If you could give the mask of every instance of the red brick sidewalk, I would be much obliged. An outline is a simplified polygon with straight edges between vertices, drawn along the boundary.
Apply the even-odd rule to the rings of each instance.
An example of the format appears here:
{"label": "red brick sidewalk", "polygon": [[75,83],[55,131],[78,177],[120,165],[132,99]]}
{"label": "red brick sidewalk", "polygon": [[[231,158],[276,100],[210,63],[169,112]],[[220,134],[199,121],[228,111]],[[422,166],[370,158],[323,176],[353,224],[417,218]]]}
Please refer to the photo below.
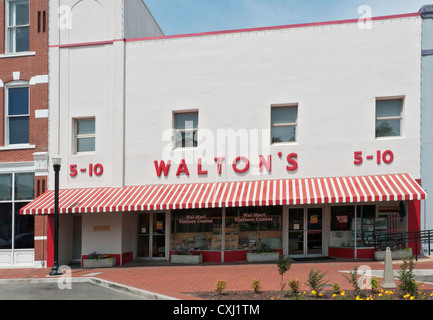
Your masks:
{"label": "red brick sidewalk", "polygon": [[[186,299],[191,300],[196,298],[183,294],[189,292],[212,291],[214,283],[220,279],[227,281],[226,291],[251,291],[251,283],[254,278],[259,279],[263,290],[280,290],[281,280],[276,264],[249,264],[245,263],[235,264],[204,264],[197,266],[176,266],[165,263],[162,265],[131,264],[130,266],[99,269],[86,269],[80,268],[72,269],[72,277],[79,277],[93,276],[105,280],[153,292],[180,299]],[[371,260],[359,261],[353,261],[336,259],[310,263],[304,262],[293,262],[290,269],[284,276],[285,283],[292,278],[297,278],[302,283],[306,281],[311,268],[317,271],[326,272],[325,280],[329,280],[327,284],[338,283],[343,290],[352,289],[351,285],[344,276],[349,274],[340,271],[353,271],[355,264],[359,267],[363,265],[369,266],[373,270],[384,271],[384,263]],[[50,269],[0,269],[0,279],[43,278],[47,278]],[[433,269],[433,259],[421,258],[415,264],[415,269]],[[401,261],[393,261],[393,269],[398,271]],[[423,284],[422,289],[433,289],[433,284]]]}

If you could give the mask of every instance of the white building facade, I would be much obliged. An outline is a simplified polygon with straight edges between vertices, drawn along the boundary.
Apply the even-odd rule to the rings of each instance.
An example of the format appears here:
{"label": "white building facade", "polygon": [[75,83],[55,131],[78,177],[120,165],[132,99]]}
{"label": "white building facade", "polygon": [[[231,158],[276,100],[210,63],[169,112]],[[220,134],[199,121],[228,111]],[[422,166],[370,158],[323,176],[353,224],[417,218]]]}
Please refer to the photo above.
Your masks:
{"label": "white building facade", "polygon": [[[168,259],[176,249],[193,249],[202,252],[205,261],[228,262],[246,260],[246,252],[265,246],[294,257],[335,257],[372,258],[377,233],[420,231],[422,215],[420,205],[427,195],[421,187],[421,113],[420,108],[422,19],[419,13],[373,18],[368,29],[355,20],[174,36],[164,36],[142,1],[63,1],[51,3],[50,62],[50,155],[60,154],[62,158],[60,205],[60,257],[62,263],[85,258],[91,251],[116,255],[120,264],[137,259]],[[52,214],[52,190],[22,209],[22,214]],[[58,10],[67,12],[63,27],[55,28]]]}

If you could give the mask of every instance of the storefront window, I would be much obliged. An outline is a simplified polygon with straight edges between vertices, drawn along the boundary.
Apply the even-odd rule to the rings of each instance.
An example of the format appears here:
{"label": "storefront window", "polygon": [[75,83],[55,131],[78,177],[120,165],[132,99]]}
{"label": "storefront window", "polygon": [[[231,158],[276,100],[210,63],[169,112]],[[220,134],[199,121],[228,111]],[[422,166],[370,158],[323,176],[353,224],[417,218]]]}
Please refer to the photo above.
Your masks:
{"label": "storefront window", "polygon": [[375,231],[379,231],[379,226],[384,224],[382,222],[383,218],[376,218],[376,205],[365,205],[363,206],[357,206],[357,219],[356,223],[357,233],[356,231],[357,237],[357,247],[369,247],[373,246],[373,236]]}
{"label": "storefront window", "polygon": [[34,197],[34,174],[32,173],[16,173],[15,176],[15,200],[32,200]]}
{"label": "storefront window", "polygon": [[19,215],[19,209],[26,205],[34,196],[34,173],[11,173],[0,175],[0,249],[30,249],[34,248],[34,216],[25,216]]}
{"label": "storefront window", "polygon": [[14,249],[25,249],[34,248],[34,217],[27,215],[20,215],[19,212],[20,207],[21,208],[28,203],[17,203],[15,206],[15,212],[14,223],[15,227],[14,238]]}
{"label": "storefront window", "polygon": [[226,208],[225,247],[226,250],[244,249],[248,249],[258,244],[263,244],[272,248],[277,249],[282,248],[282,206],[271,207],[252,207],[230,208]]}
{"label": "storefront window", "polygon": [[171,236],[171,250],[185,248],[199,250],[222,250],[222,209],[198,209],[196,210],[174,210],[172,213]]}
{"label": "storefront window", "polygon": [[335,206],[331,207],[331,220],[330,247],[355,247],[355,233],[356,235],[356,248],[371,247],[375,245],[375,239],[380,239],[381,235],[389,233],[397,233],[405,231],[405,225],[406,221],[400,208],[398,203],[391,203],[387,206],[365,205],[356,206],[356,213],[355,206]]}
{"label": "storefront window", "polygon": [[0,201],[11,201],[12,199],[12,174],[0,174]]}
{"label": "storefront window", "polygon": [[353,247],[354,245],[352,234],[352,222],[354,221],[355,213],[355,206],[335,206],[331,208],[331,221],[330,244],[331,247]]}
{"label": "storefront window", "polygon": [[3,249],[11,249],[12,247],[12,204],[10,203],[0,203],[0,250]]}

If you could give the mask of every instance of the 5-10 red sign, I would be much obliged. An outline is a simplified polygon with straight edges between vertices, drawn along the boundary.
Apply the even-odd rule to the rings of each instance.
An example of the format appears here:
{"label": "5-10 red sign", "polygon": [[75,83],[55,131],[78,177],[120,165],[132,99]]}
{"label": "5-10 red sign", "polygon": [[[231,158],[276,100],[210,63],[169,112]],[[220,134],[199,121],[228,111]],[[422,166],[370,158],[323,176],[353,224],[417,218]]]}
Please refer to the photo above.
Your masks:
{"label": "5-10 red sign", "polygon": [[88,167],[82,167],[78,169],[76,164],[71,164],[70,167],[70,175],[71,177],[75,177],[80,173],[84,174],[88,174],[90,177],[94,175],[97,176],[101,176],[103,173],[103,165],[99,163],[95,164],[89,164]]}
{"label": "5-10 red sign", "polygon": [[394,155],[392,151],[391,150],[387,150],[382,152],[381,150],[377,150],[375,155],[373,154],[368,154],[368,155],[364,157],[362,153],[362,151],[355,151],[354,154],[354,164],[356,165],[360,165],[363,163],[364,159],[367,160],[372,160],[376,159],[376,163],[379,164],[383,163],[388,164],[392,163],[394,159]]}

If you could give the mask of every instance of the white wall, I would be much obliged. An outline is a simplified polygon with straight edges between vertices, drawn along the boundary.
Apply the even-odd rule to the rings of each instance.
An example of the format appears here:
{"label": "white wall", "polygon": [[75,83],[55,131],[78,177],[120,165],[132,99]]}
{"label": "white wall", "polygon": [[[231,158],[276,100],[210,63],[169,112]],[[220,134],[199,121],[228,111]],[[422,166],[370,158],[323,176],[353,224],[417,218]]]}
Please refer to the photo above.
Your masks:
{"label": "white wall", "polygon": [[[420,67],[421,21],[419,17],[373,21],[372,29],[359,29],[356,23],[202,36],[139,41],[116,41],[102,45],[58,48],[55,44],[63,43],[63,30],[56,36],[51,34],[50,64],[50,154],[58,152],[62,155],[61,188],[86,187],[242,180],[398,173],[408,172],[415,178],[420,178]],[[170,136],[173,120],[173,111],[199,110],[199,138],[207,137],[216,147],[203,150],[204,143],[194,150],[172,150]],[[375,139],[375,98],[404,96],[403,138]],[[298,103],[297,143],[270,145],[270,105]],[[72,151],[74,117],[96,116],[96,152],[89,155],[74,155]],[[219,139],[217,134],[221,129],[247,133],[246,149],[237,155],[248,156],[252,166],[247,173],[237,174],[231,167],[234,156],[227,147],[233,139]],[[377,164],[375,160],[366,161],[361,165],[354,165],[354,151],[362,151],[364,157],[391,149],[395,156],[392,164]],[[70,178],[69,165],[76,165],[79,170],[97,162],[104,166],[104,174],[98,177],[81,174]],[[153,161],[172,160],[169,177],[157,177]],[[104,31],[114,40],[121,32],[122,18],[116,17]],[[257,169],[258,156],[271,154],[272,170],[259,173]],[[117,2],[100,1],[107,21],[112,17]],[[286,155],[297,153],[298,170],[287,171]],[[186,159],[190,175],[175,175],[180,159]],[[226,158],[220,176],[216,172],[215,156]],[[196,158],[203,158],[203,169],[208,171],[207,175],[197,175]],[[128,12],[139,2],[129,2]],[[76,5],[90,4],[94,0],[85,0]],[[217,150],[220,142],[224,142],[224,150]],[[77,2],[62,0],[71,4]]]}
{"label": "white wall", "polygon": [[126,0],[125,3],[124,15],[125,33],[125,38],[135,38],[151,36],[159,36],[164,34],[158,24],[151,14],[143,0]]}
{"label": "white wall", "polygon": [[[89,214],[83,215],[82,246],[82,255],[87,255],[95,251],[102,254],[122,254],[122,214],[118,213],[106,213],[100,214],[94,213],[96,214]],[[95,231],[95,226],[97,230],[101,230],[101,227],[107,227],[108,231]]]}
{"label": "white wall", "polygon": [[[348,24],[181,38],[127,43],[126,60],[125,179],[126,185],[270,178],[287,178],[356,175],[408,172],[416,178],[420,177],[420,110],[420,18],[411,18],[375,21],[371,30],[359,30],[356,23]],[[203,156],[203,150],[171,151],[170,140],[164,140],[164,135],[172,126],[173,111],[199,109],[199,130],[209,132],[215,136],[219,129],[228,129],[264,132],[264,143],[260,143],[256,155],[250,147],[245,155],[252,161],[260,154],[272,154],[272,172],[237,174],[231,168],[232,158],[225,152],[214,153],[210,158],[210,163],[202,166],[209,171],[208,176],[198,176],[195,158]],[[404,96],[403,138],[375,139],[375,97],[388,97]],[[298,131],[296,143],[269,145],[270,105],[285,103],[298,103]],[[365,160],[361,166],[354,166],[354,151],[362,151],[364,155],[376,155],[376,150],[393,150],[395,160],[390,165]],[[156,177],[154,161],[169,160],[173,163],[168,177]],[[298,153],[298,170],[287,173],[285,156],[290,153]],[[188,177],[183,174],[176,176],[177,165],[182,158],[191,159]],[[213,155],[229,158],[221,175],[217,175]],[[261,137],[250,136],[249,142],[255,144]],[[278,152],[282,152],[283,157],[279,159]]]}

